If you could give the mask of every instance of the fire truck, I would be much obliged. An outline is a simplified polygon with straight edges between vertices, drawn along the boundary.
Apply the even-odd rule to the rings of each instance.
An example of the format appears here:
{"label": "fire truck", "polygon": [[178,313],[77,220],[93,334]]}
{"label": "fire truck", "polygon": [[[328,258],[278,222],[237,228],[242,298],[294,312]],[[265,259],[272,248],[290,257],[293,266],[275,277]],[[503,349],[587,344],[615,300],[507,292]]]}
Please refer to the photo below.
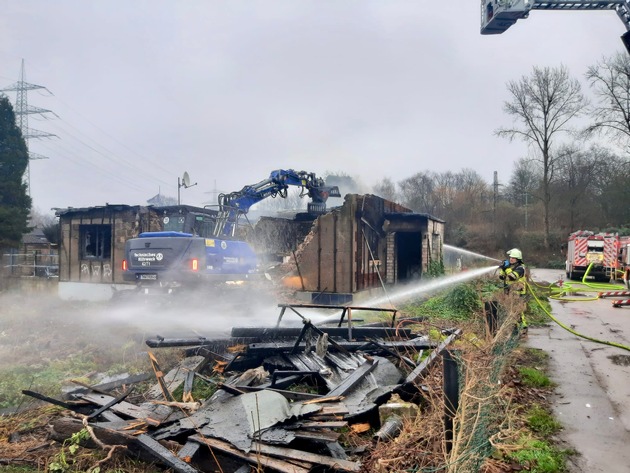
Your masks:
{"label": "fire truck", "polygon": [[613,281],[617,278],[620,265],[620,239],[617,233],[595,233],[590,231],[580,230],[570,234],[568,239],[566,265],[566,275],[568,279],[579,280],[583,278],[589,266],[591,266],[589,273],[596,281]]}
{"label": "fire truck", "polygon": [[626,236],[624,237],[620,237],[619,244],[618,258],[619,266],[617,273],[617,279],[621,278],[625,286],[630,290],[630,237]]}

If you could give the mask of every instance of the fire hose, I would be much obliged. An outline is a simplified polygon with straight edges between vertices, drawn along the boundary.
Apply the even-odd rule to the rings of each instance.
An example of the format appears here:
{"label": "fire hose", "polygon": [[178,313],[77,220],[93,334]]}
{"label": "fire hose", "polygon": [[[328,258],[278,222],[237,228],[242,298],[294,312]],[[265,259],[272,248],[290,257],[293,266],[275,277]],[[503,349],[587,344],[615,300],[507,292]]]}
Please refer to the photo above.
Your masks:
{"label": "fire hose", "polygon": [[[526,280],[525,283],[527,290],[533,297],[538,305],[548,317],[558,325],[567,331],[578,337],[597,343],[614,347],[620,348],[624,350],[630,351],[630,346],[608,341],[602,340],[579,333],[556,318],[552,314],[541,302],[532,288],[530,284],[530,281]],[[549,297],[562,300],[575,300],[573,301],[581,300],[581,301],[598,299],[598,297],[595,298],[563,299],[551,296]],[[590,270],[590,265],[582,280],[583,284]],[[590,287],[594,286],[591,284],[586,284]],[[564,289],[562,292],[565,293]]]}

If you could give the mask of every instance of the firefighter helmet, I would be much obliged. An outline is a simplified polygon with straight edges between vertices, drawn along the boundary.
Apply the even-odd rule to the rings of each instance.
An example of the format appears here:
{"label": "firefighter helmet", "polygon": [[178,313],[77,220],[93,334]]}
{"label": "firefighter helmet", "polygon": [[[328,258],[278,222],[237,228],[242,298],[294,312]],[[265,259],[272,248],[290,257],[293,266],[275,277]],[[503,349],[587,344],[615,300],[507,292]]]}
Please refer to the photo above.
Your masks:
{"label": "firefighter helmet", "polygon": [[521,250],[515,248],[508,251],[507,254],[510,258],[514,258],[520,260],[522,260],[522,254]]}

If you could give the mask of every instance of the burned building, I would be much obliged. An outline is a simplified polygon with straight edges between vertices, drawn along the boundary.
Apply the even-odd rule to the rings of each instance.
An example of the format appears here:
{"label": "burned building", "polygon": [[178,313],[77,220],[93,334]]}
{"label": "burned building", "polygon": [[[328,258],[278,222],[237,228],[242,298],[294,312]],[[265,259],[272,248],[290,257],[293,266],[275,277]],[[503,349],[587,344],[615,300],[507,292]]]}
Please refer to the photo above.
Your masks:
{"label": "burned building", "polygon": [[[286,235],[291,240],[263,237],[264,231],[259,226],[257,238],[263,238],[264,244],[259,245],[286,251],[291,242],[301,240],[287,258],[295,265],[295,271],[284,279],[301,294],[301,298],[314,303],[343,303],[351,301],[357,293],[387,285],[399,284],[419,279],[436,265],[441,266],[443,249],[444,221],[429,215],[416,213],[398,204],[373,195],[347,194],[343,205],[321,216],[310,225],[306,234],[303,222],[292,221],[265,223],[270,235]],[[298,237],[300,229],[303,233]]]}

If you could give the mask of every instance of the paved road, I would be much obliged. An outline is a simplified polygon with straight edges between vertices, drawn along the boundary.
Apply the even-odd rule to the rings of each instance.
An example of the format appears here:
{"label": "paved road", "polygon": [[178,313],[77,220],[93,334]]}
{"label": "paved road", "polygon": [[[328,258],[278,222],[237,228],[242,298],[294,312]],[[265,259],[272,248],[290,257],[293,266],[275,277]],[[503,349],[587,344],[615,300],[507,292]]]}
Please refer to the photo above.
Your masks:
{"label": "paved road", "polygon": [[[568,471],[575,473],[630,473],[630,365],[630,351],[597,343],[579,338],[552,322],[548,327],[530,329],[527,342],[529,346],[542,349],[550,354],[551,377],[558,385],[553,401],[554,414],[564,427],[560,437],[581,454]],[[612,308],[611,299],[602,299],[592,301],[564,302],[551,300],[552,313],[555,317],[578,332],[594,338],[630,346],[630,307]],[[534,269],[531,274],[534,281],[555,282],[564,274],[561,270]],[[586,298],[594,293],[583,293]]]}

